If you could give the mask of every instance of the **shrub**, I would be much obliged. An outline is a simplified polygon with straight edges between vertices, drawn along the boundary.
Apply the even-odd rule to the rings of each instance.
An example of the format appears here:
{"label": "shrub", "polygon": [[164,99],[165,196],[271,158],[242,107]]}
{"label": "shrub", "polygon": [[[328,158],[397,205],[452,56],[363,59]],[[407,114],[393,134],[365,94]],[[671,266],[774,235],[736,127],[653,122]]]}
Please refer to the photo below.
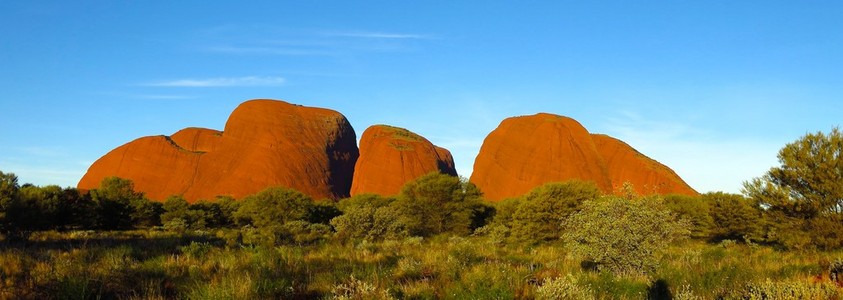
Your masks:
{"label": "shrub", "polygon": [[216,202],[200,201],[190,204],[182,196],[170,196],[163,204],[163,212],[160,217],[161,221],[165,225],[173,220],[178,219],[185,224],[186,228],[200,230],[210,228],[215,228],[232,227],[234,224],[234,215],[240,204],[229,197],[223,197],[217,198]]}
{"label": "shrub", "polygon": [[674,240],[689,235],[687,222],[678,220],[674,214],[668,210],[658,198],[642,198],[630,200],[614,197],[606,197],[601,199],[585,202],[581,211],[570,216],[564,224],[565,231],[562,235],[567,247],[573,252],[596,264],[599,269],[605,269],[618,274],[649,274],[654,271],[665,248]]}
{"label": "shrub", "polygon": [[696,295],[691,289],[690,287],[691,286],[686,284],[681,287],[673,298],[675,300],[703,300],[704,298]]}
{"label": "shrub", "polygon": [[357,299],[361,300],[366,299],[394,299],[388,292],[388,290],[379,289],[378,287],[370,283],[362,281],[351,276],[347,282],[337,285],[332,288],[333,299],[344,300],[348,300]]}
{"label": "shrub", "polygon": [[321,214],[325,210],[317,209],[311,198],[295,190],[281,187],[267,189],[256,194],[245,198],[235,215],[239,223],[246,225],[242,228],[243,243],[269,246],[290,243],[303,244],[310,243],[323,239],[331,230],[329,225],[317,223],[312,223],[308,220],[321,219],[324,215],[314,216],[314,213]]}
{"label": "shrub", "polygon": [[185,246],[180,247],[180,251],[185,255],[195,258],[201,258],[208,254],[213,247],[212,245],[206,242],[200,242],[192,241],[191,243]]}
{"label": "shrub", "polygon": [[134,227],[151,227],[161,225],[161,221],[160,216],[164,211],[162,204],[158,202],[151,201],[145,198],[138,198],[130,200],[131,210],[132,210],[130,216]]}
{"label": "shrub", "polygon": [[691,226],[691,238],[706,239],[710,237],[712,228],[714,227],[714,221],[711,214],[711,204],[708,198],[704,198],[699,196],[690,196],[684,195],[673,194],[664,196],[664,202],[667,208],[676,213],[678,217],[688,220]]}
{"label": "shrub", "polygon": [[739,240],[759,240],[762,235],[763,221],[760,210],[753,200],[747,199],[740,195],[717,192],[702,195],[702,197],[710,206],[710,214],[714,222],[711,231],[712,238],[716,240],[728,239]]}
{"label": "shrub", "polygon": [[142,193],[134,191],[134,186],[132,180],[115,177],[108,177],[103,179],[99,188],[90,191],[91,196],[97,207],[97,227],[106,230],[124,229],[131,228],[133,223],[132,214],[135,212],[132,204],[133,200],[137,204],[143,197]]}
{"label": "shrub", "polygon": [[562,223],[570,215],[580,210],[584,201],[596,199],[600,193],[595,183],[574,180],[561,183],[549,183],[536,188],[523,197],[523,200],[519,202],[511,217],[511,236],[517,241],[532,244],[559,239],[562,229]]}
{"label": "shrub", "polygon": [[228,196],[217,196],[214,203],[220,208],[221,216],[219,225],[223,227],[233,227],[236,223],[235,215],[240,206],[241,202],[237,201],[233,198]]}
{"label": "shrub", "polygon": [[575,277],[570,274],[564,277],[558,277],[547,280],[539,287],[536,290],[536,299],[545,300],[582,299],[582,300],[595,299],[594,294],[590,287],[580,285]]}
{"label": "shrub", "polygon": [[312,199],[306,195],[302,193],[292,189],[281,187],[272,187],[264,190],[254,195],[248,196],[243,200],[236,214],[237,218],[242,222],[260,228],[283,224],[289,221],[308,220],[310,211],[314,205]]}
{"label": "shrub", "polygon": [[337,205],[343,214],[332,219],[329,223],[335,228],[337,237],[341,239],[363,239],[371,241],[385,239],[395,239],[404,237],[408,234],[405,227],[400,221],[400,216],[397,210],[392,205],[396,200],[392,198],[387,198],[372,194],[364,194],[341,200]]}
{"label": "shrub", "polygon": [[480,207],[480,192],[475,185],[457,177],[433,172],[408,183],[404,186],[395,205],[401,217],[400,221],[404,224],[411,235],[428,236],[446,232],[462,235],[467,235],[473,230],[472,225],[475,215]]}
{"label": "shrub", "polygon": [[843,286],[843,260],[839,259],[829,264],[828,270],[829,276],[830,281],[838,285]]}
{"label": "shrub", "polygon": [[837,287],[831,284],[813,283],[801,281],[796,281],[774,282],[768,279],[764,282],[749,284],[744,293],[740,295],[742,299],[758,300],[767,299],[838,299],[843,296],[843,292],[840,292]]}
{"label": "shrub", "polygon": [[184,233],[188,228],[189,227],[186,221],[182,218],[172,218],[163,223],[163,229],[167,231],[180,233]]}
{"label": "shrub", "polygon": [[302,244],[309,244],[326,238],[332,231],[330,226],[318,223],[312,223],[305,221],[291,221],[284,224],[283,228],[284,240],[286,242],[290,242],[301,245]]}
{"label": "shrub", "polygon": [[507,227],[511,226],[513,220],[513,216],[521,203],[523,199],[519,198],[508,198],[494,204],[495,213],[490,225],[495,226],[501,225]]}

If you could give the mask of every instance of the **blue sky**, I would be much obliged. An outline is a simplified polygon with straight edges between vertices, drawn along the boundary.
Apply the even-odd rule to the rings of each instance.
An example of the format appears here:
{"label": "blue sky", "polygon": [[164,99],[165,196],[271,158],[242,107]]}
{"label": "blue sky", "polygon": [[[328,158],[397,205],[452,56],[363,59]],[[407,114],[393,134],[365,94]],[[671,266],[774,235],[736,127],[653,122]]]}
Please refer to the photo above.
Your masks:
{"label": "blue sky", "polygon": [[808,132],[827,131],[841,123],[843,101],[843,1],[547,1],[543,2],[463,1],[256,1],[1,1],[0,14],[0,171],[17,173],[21,182],[74,186],[92,162],[114,148],[144,135],[170,134],[189,125],[222,130],[228,114],[242,101],[257,98],[282,99],[293,103],[334,109],[346,115],[359,135],[371,124],[386,124],[405,127],[452,151],[460,174],[468,177],[483,139],[506,117],[546,112],[574,117],[592,132],[619,137],[643,153],[670,166],[696,190],[738,192],[743,181],[758,176],[777,163],[776,154],[781,147]]}

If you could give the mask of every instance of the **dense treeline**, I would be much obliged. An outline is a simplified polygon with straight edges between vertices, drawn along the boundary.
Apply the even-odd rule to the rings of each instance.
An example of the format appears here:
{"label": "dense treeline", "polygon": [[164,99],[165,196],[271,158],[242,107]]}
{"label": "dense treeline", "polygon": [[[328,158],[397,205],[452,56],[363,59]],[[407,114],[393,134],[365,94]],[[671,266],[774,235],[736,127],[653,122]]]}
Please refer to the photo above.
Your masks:
{"label": "dense treeline", "polygon": [[[171,196],[162,203],[148,200],[134,189],[131,180],[114,177],[106,178],[98,189],[82,192],[72,188],[63,189],[56,186],[37,187],[27,184],[19,187],[15,174],[0,172],[2,200],[0,204],[2,231],[8,238],[23,238],[34,231],[53,230],[120,230],[136,228],[157,228],[170,231],[201,230],[220,228],[242,228],[243,235],[237,239],[250,243],[271,243],[276,244],[312,242],[334,234],[341,239],[354,239],[367,238],[373,240],[414,236],[429,236],[442,233],[467,235],[486,223],[494,208],[482,202],[479,189],[459,178],[436,173],[432,173],[406,185],[398,198],[388,198],[377,195],[362,195],[336,202],[327,200],[315,201],[303,193],[285,187],[273,187],[239,200],[223,196],[212,200],[189,203],[181,196]],[[365,216],[365,208],[375,208],[384,208]],[[372,220],[355,219],[358,215]]]}
{"label": "dense treeline", "polygon": [[[151,228],[179,232],[220,228],[240,228],[243,235],[236,237],[239,242],[283,244],[306,243],[328,238],[344,241],[359,240],[377,241],[415,236],[425,237],[444,233],[464,236],[472,234],[489,235],[501,243],[533,245],[558,240],[567,231],[565,221],[585,207],[616,198],[651,203],[651,209],[669,210],[664,221],[679,222],[688,229],[690,237],[715,243],[724,240],[774,244],[785,248],[795,245],[790,236],[779,234],[781,212],[759,205],[757,200],[740,195],[717,192],[696,196],[674,195],[641,197],[630,194],[626,196],[602,196],[596,186],[589,182],[573,181],[543,185],[520,197],[493,203],[483,202],[481,193],[470,183],[455,177],[433,173],[407,184],[400,194],[392,197],[369,194],[360,195],[334,202],[326,200],[316,201],[298,191],[281,187],[270,188],[240,200],[222,196],[212,200],[189,203],[181,196],[172,196],[162,203],[148,200],[134,190],[130,180],[113,177],[105,179],[100,188],[86,192],[55,186],[18,185],[14,174],[0,172],[1,179],[0,192],[0,229],[9,239],[22,238],[35,231],[54,230],[120,230],[136,228]],[[832,242],[833,235],[823,232],[803,232],[800,238],[809,239],[822,234],[824,243],[813,244],[802,242],[799,247],[836,248],[829,245],[840,245],[840,240]]]}

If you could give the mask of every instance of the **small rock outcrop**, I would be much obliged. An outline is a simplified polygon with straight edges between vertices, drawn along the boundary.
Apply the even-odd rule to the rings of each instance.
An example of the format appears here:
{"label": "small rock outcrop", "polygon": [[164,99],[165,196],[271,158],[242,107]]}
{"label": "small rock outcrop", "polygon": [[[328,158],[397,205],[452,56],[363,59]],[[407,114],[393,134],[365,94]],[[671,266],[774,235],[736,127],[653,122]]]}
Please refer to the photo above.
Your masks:
{"label": "small rock outcrop", "polygon": [[667,193],[697,194],[682,179],[667,167],[639,153],[621,141],[604,135],[591,135],[579,122],[567,117],[544,113],[534,115],[508,118],[486,137],[475,161],[473,173],[470,180],[480,188],[487,200],[496,201],[525,194],[535,187],[548,183],[576,179],[593,182],[605,193],[616,193],[625,181],[631,183],[640,194]]}
{"label": "small rock outcrop", "polygon": [[143,137],[116,148],[95,162],[79,182],[78,188],[86,190],[97,188],[104,177],[116,176],[133,180],[137,190],[154,200],[163,200],[172,195],[181,195],[189,201],[213,198],[218,195],[227,195],[238,199],[272,186],[284,186],[296,189],[316,199],[348,197],[351,186],[354,166],[358,157],[355,133],[345,116],[333,110],[296,105],[276,100],[250,100],[239,105],[231,114],[222,132],[204,128],[186,128],[170,136]]}
{"label": "small rock outcrop", "polygon": [[406,129],[384,125],[375,125],[366,129],[360,139],[360,155],[355,167],[353,183],[351,189],[351,195],[370,193],[385,195],[393,195],[398,194],[405,183],[431,172],[438,171],[442,173],[456,176],[453,158],[448,150],[434,145],[425,138]]}

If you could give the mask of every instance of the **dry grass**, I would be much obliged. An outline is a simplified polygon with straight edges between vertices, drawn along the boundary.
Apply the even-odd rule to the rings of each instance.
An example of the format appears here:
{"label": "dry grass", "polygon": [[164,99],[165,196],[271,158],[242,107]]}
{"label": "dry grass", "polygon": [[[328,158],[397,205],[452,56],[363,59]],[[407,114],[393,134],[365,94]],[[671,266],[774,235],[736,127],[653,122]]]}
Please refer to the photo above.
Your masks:
{"label": "dry grass", "polygon": [[308,246],[283,246],[270,248],[237,246],[231,247],[211,233],[183,236],[153,232],[135,231],[103,233],[48,233],[36,235],[30,242],[16,244],[0,243],[0,299],[19,299],[73,298],[78,299],[171,299],[175,298],[216,299],[282,298],[289,299],[383,299],[532,299],[542,295],[588,294],[597,299],[640,299],[669,296],[675,299],[757,299],[795,295],[804,299],[841,299],[842,290],[828,280],[828,264],[843,257],[843,252],[784,252],[763,246],[727,242],[715,245],[692,241],[671,246],[655,273],[648,275],[622,276],[592,271],[557,243],[533,247],[499,246],[483,237],[455,237],[439,236],[428,239],[412,238],[398,241],[347,243],[329,242]]}

